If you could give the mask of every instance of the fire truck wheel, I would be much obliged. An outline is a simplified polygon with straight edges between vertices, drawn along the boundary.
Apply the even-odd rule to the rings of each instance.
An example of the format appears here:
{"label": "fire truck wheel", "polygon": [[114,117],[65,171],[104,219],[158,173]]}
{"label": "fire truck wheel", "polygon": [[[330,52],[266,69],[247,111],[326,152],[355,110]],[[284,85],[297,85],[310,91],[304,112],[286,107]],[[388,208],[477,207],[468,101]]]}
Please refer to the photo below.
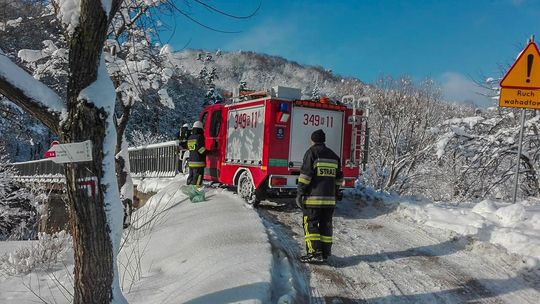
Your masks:
{"label": "fire truck wheel", "polygon": [[237,187],[237,191],[238,195],[242,198],[249,204],[256,206],[258,205],[260,201],[257,196],[255,188],[252,180],[248,172],[244,170],[241,174],[238,180]]}

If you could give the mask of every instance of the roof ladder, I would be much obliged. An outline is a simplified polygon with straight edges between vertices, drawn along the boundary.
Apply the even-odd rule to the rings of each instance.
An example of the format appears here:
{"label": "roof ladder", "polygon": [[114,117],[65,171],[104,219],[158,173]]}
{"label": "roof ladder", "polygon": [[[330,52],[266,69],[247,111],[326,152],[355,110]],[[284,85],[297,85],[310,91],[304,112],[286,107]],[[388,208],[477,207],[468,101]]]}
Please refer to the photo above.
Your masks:
{"label": "roof ladder", "polygon": [[350,155],[351,159],[347,161],[347,164],[351,166],[360,166],[360,164],[364,164],[364,168],[367,160],[368,136],[369,134],[367,126],[368,122],[369,107],[370,97],[363,97],[356,99],[354,95],[347,95],[342,98],[343,105],[344,104],[352,106],[352,116],[349,117],[348,123],[352,124],[351,141],[351,148]]}

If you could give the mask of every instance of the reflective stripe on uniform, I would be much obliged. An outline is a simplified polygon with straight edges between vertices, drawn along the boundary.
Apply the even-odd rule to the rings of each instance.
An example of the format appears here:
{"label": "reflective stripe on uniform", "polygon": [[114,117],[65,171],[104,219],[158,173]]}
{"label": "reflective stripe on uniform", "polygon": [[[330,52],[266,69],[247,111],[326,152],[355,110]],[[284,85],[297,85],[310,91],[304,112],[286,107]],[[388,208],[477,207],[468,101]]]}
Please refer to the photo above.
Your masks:
{"label": "reflective stripe on uniform", "polygon": [[198,153],[201,154],[205,152],[206,151],[205,147],[202,147],[198,149]]}
{"label": "reflective stripe on uniform", "polygon": [[308,196],[305,201],[306,206],[307,205],[318,206],[331,206],[335,205],[335,197],[333,196]]}
{"label": "reflective stripe on uniform", "polygon": [[308,224],[307,219],[309,218],[306,216],[304,216],[304,234],[305,232],[306,240],[305,238],[308,253],[313,253],[314,251],[312,244],[312,240],[307,237],[309,235]]}
{"label": "reflective stripe on uniform", "polygon": [[316,160],[313,166],[314,168],[321,167],[338,168],[338,161],[333,159],[328,159],[320,158]]}
{"label": "reflective stripe on uniform", "polygon": [[320,237],[320,241],[323,243],[332,243],[332,236],[325,236],[321,235]]}
{"label": "reflective stripe on uniform", "polygon": [[205,162],[203,161],[188,161],[188,167],[191,168],[200,168],[205,167]]}
{"label": "reflective stripe on uniform", "polygon": [[197,143],[197,139],[189,139],[187,142],[187,144],[188,150],[193,151],[195,150]]}
{"label": "reflective stripe on uniform", "polygon": [[311,177],[307,175],[303,174],[300,174],[299,179],[298,177],[298,182],[301,183],[306,184],[306,185],[311,183]]}
{"label": "reflective stripe on uniform", "polygon": [[319,234],[306,234],[305,237],[306,240],[317,241],[321,240],[321,235]]}

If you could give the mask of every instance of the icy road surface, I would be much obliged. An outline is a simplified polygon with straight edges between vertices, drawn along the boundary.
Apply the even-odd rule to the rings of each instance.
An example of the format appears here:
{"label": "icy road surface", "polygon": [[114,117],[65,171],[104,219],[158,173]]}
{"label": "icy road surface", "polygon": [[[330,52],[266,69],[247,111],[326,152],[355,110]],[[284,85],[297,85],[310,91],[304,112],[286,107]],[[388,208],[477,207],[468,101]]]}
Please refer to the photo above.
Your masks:
{"label": "icy road surface", "polygon": [[418,225],[385,207],[365,207],[349,201],[339,203],[334,216],[334,240],[333,255],[328,266],[298,264],[297,257],[305,252],[300,210],[287,207],[274,202],[263,202],[258,210],[265,223],[274,247],[278,247],[288,256],[296,272],[297,290],[301,291],[303,284],[305,294],[297,293],[297,301],[304,303],[517,303],[540,303],[540,274],[536,271],[525,270],[523,260],[518,256],[509,254],[503,249],[467,238],[454,236],[448,232]]}

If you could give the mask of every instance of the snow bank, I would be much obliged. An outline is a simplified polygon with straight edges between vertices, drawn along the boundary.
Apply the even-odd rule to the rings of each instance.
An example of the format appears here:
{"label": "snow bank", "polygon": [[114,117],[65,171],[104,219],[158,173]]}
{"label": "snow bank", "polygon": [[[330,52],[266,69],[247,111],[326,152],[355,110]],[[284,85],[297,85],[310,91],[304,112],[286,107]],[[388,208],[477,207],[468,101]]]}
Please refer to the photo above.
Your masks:
{"label": "snow bank", "polygon": [[531,267],[540,267],[540,206],[532,204],[526,201],[514,204],[485,200],[475,205],[469,203],[465,204],[425,204],[409,201],[401,203],[398,211],[403,215],[428,226],[453,231],[459,234],[473,236],[479,240],[500,245],[510,252],[524,256],[526,263]]}
{"label": "snow bank", "polygon": [[170,184],[176,181],[176,179],[170,178],[146,178],[142,179],[135,177],[133,179],[133,184],[137,186],[137,190],[140,192],[145,193],[156,193],[166,187]]}
{"label": "snow bank", "polygon": [[[207,193],[207,201],[195,204],[191,203],[179,189],[185,182],[185,176],[179,175],[155,195],[139,210],[134,215],[135,219],[130,230],[136,240],[125,246],[120,262],[126,264],[132,252],[146,249],[140,260],[142,272],[141,279],[133,284],[130,292],[125,294],[130,303],[268,303],[270,298],[272,257],[270,245],[263,224],[255,211],[245,207],[243,202],[228,192],[221,190],[212,190]],[[128,285],[131,278],[124,275],[124,281]]]}
{"label": "snow bank", "polygon": [[[271,303],[271,294],[273,258],[267,234],[259,216],[236,196],[224,190],[211,190],[207,193],[208,201],[192,204],[179,189],[185,182],[185,176],[181,175],[171,180],[141,208],[134,213],[132,226],[124,231],[122,248],[118,258],[122,289],[130,304],[179,303]],[[60,303],[71,303],[72,278],[73,266],[72,253],[62,261],[50,272],[34,272],[20,276],[9,276],[0,270],[0,303],[30,303],[35,302]],[[0,254],[7,254],[16,251],[22,246],[30,248],[34,242],[0,242]],[[288,296],[277,294],[276,298]]]}

